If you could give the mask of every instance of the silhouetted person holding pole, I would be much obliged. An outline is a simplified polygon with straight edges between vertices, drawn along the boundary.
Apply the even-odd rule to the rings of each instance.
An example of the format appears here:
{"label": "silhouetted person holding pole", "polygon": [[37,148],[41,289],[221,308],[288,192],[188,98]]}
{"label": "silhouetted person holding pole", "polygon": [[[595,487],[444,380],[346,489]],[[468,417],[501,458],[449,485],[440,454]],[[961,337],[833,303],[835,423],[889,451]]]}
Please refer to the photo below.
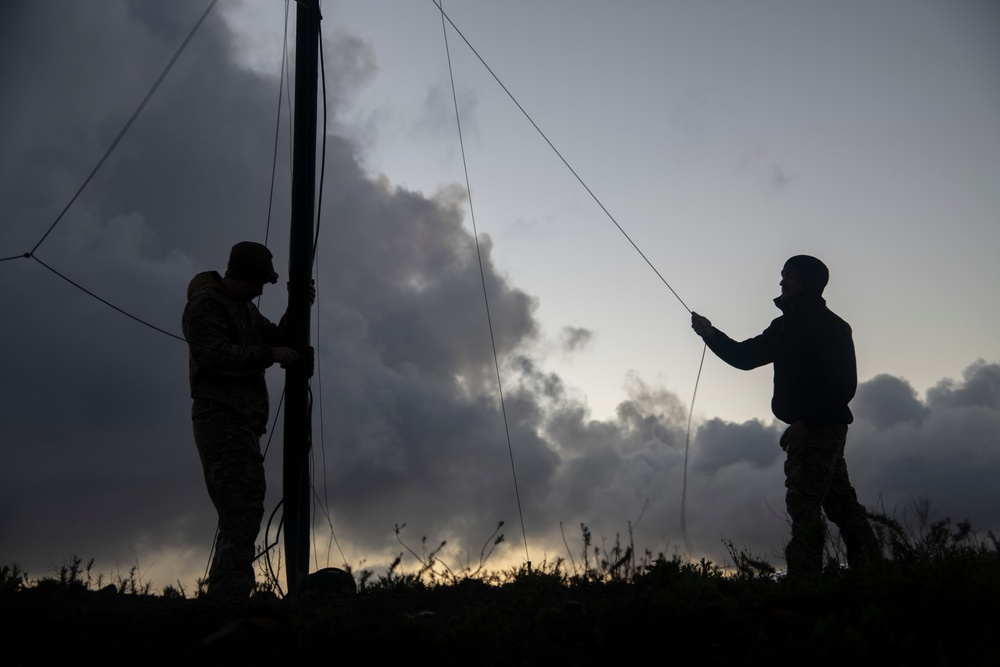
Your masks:
{"label": "silhouetted person holding pole", "polygon": [[809,582],[821,574],[824,534],[820,508],[837,525],[846,546],[848,563],[853,568],[879,559],[877,544],[864,507],[860,504],[849,479],[844,457],[847,429],[854,419],[848,405],[855,393],[857,384],[856,358],[850,325],[828,309],[822,295],[830,274],[822,261],[804,254],[789,258],[781,272],[781,295],[773,301],[782,312],[760,335],[737,343],[716,328],[704,317],[692,312],[692,327],[718,357],[735,368],[749,370],[771,363],[774,367],[774,390],[771,406],[775,416],[789,425],[779,440],[787,455],[785,463],[786,507],[792,522],[792,536],[786,548],[788,579]]}
{"label": "silhouetted person holding pole", "polygon": [[287,337],[283,325],[275,325],[262,316],[251,301],[262,293],[263,284],[278,282],[269,249],[255,242],[240,242],[232,248],[225,277],[214,271],[199,273],[191,281],[183,317],[183,332],[189,343],[193,428],[209,494],[219,514],[219,528],[208,583],[208,598],[228,602],[245,601],[253,591],[255,543],[263,513],[265,476],[259,438],[266,430],[269,408],[264,370],[276,362],[283,366],[298,361],[300,353],[283,345]]}

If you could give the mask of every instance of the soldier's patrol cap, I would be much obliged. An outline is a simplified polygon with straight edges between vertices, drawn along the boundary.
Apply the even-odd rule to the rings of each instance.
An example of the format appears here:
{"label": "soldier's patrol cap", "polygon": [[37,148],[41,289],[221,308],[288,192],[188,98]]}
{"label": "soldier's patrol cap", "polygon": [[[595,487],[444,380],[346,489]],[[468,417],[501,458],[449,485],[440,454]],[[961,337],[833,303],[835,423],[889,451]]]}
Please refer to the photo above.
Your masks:
{"label": "soldier's patrol cap", "polygon": [[812,256],[806,255],[796,255],[786,261],[785,266],[795,266],[800,272],[804,291],[817,295],[821,295],[828,283],[829,279],[829,271],[825,264],[820,260]]}
{"label": "soldier's patrol cap", "polygon": [[241,280],[257,284],[276,283],[279,275],[274,271],[272,260],[273,254],[263,245],[255,242],[245,241],[236,244],[232,248],[227,269],[226,275],[234,279]]}

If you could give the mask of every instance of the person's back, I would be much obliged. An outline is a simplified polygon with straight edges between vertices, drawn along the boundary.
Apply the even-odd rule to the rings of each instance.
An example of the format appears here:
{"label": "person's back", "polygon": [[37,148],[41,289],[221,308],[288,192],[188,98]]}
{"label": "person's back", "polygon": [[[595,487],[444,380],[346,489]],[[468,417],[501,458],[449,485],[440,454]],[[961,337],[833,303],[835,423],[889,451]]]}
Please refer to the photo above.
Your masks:
{"label": "person's back", "polygon": [[222,277],[214,270],[195,275],[188,288],[188,300],[182,320],[184,336],[191,344],[189,366],[191,396],[195,403],[195,413],[224,406],[243,416],[255,431],[263,434],[268,419],[269,407],[264,372],[273,362],[270,342],[276,340],[277,334],[273,325],[261,316],[253,304],[239,301],[225,288]]}

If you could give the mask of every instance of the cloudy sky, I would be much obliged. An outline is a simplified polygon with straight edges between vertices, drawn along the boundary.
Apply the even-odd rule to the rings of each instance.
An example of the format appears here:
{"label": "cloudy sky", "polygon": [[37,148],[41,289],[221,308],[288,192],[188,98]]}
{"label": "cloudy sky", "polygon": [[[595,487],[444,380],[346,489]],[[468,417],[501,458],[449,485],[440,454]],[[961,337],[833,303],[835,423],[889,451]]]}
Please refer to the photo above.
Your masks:
{"label": "cloudy sky", "polygon": [[[919,497],[931,499],[936,517],[969,518],[978,529],[999,529],[1000,311],[995,307],[1000,243],[1000,9],[993,2],[636,2],[450,0],[444,7],[463,33],[685,302],[735,338],[754,336],[772,319],[781,263],[791,254],[814,253],[832,268],[828,304],[854,326],[861,381],[846,455],[861,501],[901,515]],[[393,558],[397,523],[410,545],[447,539],[450,564],[473,558],[501,519],[507,539],[497,563],[525,560],[470,221],[440,17],[432,1],[324,2],[330,130],[318,265],[316,417],[315,490],[328,502],[338,543],[328,560],[329,525],[317,519],[318,565],[378,565]],[[679,515],[686,421],[701,352],[686,311],[607,218],[453,30],[449,38],[530,559],[567,557],[559,525],[578,559],[580,522],[590,526],[598,544],[633,527],[637,548],[669,553],[683,548]],[[108,570],[136,563],[154,583],[191,582],[204,571],[215,523],[190,431],[186,346],[91,299],[31,258],[0,262],[2,329],[0,424],[0,559],[40,576],[75,553]],[[130,313],[177,335],[188,282],[199,270],[222,269],[234,241],[265,240],[281,59],[283,2],[221,0],[118,148],[35,254],[39,260]],[[33,249],[99,160],[205,8],[207,1],[14,2],[0,7],[0,258]],[[775,560],[786,537],[780,428],[769,414],[770,369],[741,373],[709,356],[699,387],[689,477],[688,522],[695,555],[724,560],[723,537]],[[270,244],[285,274],[289,202],[288,107],[282,108]],[[280,498],[280,423],[268,456],[268,513]],[[268,289],[260,308],[275,320],[284,308],[282,289]],[[275,405],[283,376],[269,371]]]}

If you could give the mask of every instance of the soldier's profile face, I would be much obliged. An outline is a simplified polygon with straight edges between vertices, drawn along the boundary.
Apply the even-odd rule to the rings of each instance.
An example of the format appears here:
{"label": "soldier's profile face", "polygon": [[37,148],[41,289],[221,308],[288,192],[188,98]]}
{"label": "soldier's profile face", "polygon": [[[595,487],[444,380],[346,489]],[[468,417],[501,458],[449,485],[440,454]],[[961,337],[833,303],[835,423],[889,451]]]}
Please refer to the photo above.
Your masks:
{"label": "soldier's profile face", "polygon": [[785,264],[781,272],[781,280],[779,284],[781,288],[781,295],[783,299],[789,299],[801,293],[803,289],[801,279],[801,274],[798,268],[792,265]]}
{"label": "soldier's profile face", "polygon": [[238,292],[237,296],[242,299],[248,302],[251,301],[262,294],[263,284],[238,279],[233,281],[237,288]]}

